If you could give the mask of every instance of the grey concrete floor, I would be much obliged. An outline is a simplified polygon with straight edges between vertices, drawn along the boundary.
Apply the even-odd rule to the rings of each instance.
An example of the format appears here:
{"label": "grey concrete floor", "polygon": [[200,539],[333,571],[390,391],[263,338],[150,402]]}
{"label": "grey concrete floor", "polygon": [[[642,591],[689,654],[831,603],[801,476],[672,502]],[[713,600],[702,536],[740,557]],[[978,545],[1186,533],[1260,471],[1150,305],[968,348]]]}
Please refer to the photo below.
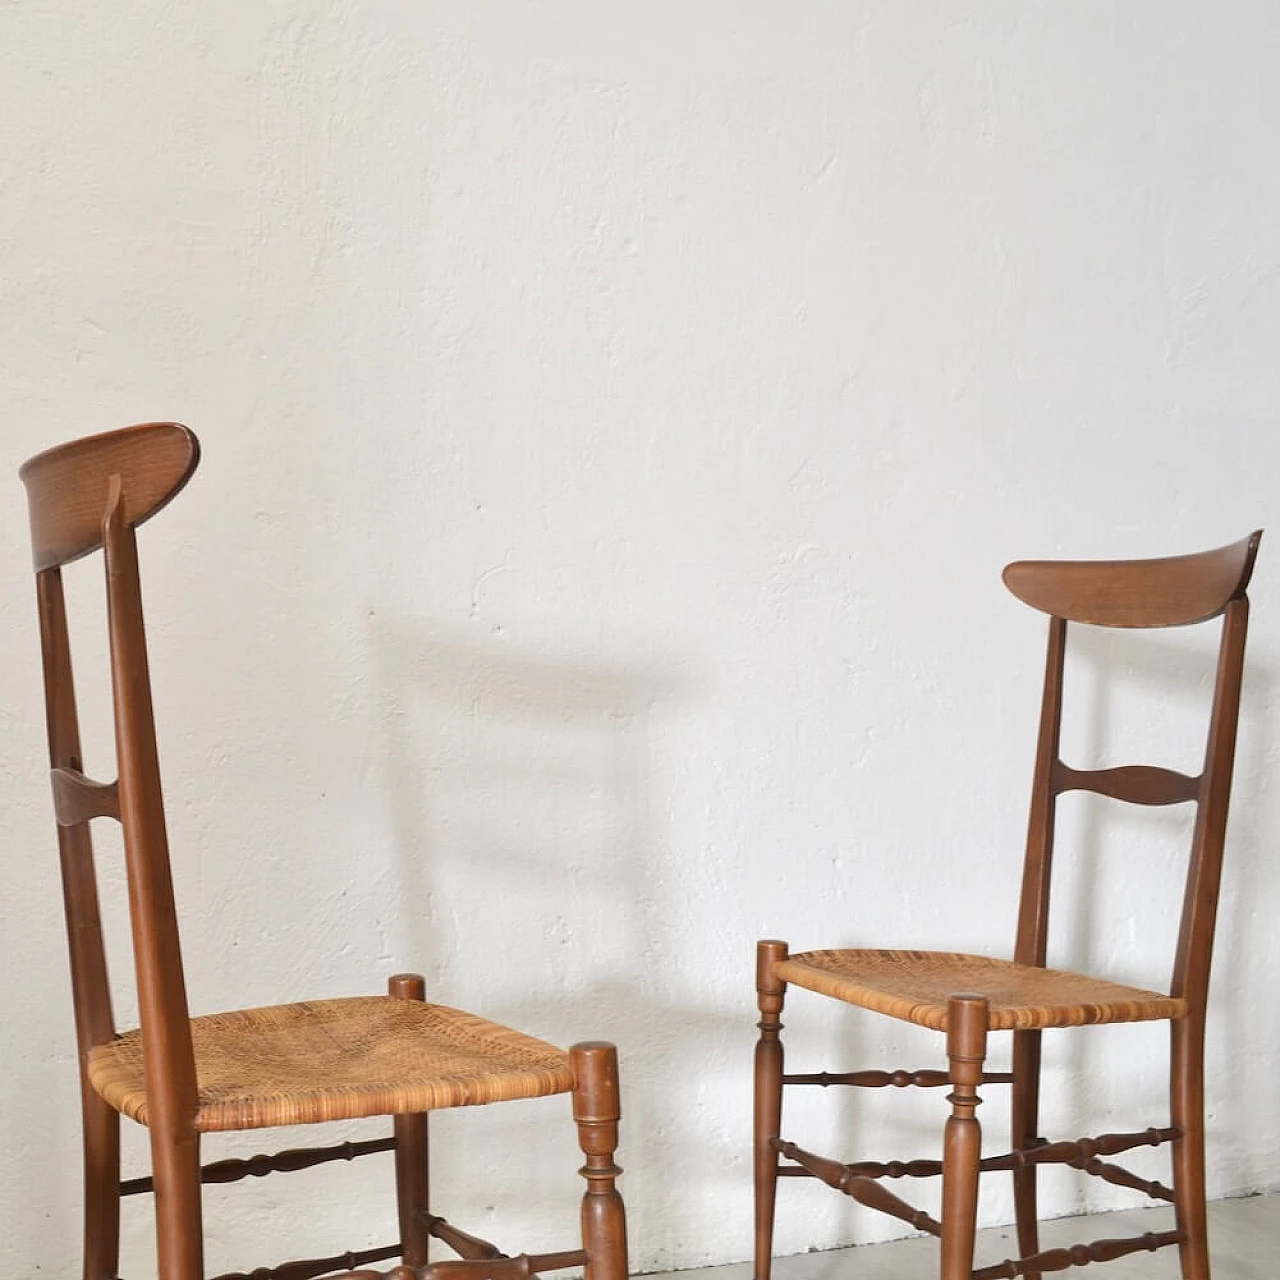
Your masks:
{"label": "grey concrete floor", "polygon": [[[1213,1280],[1276,1280],[1280,1275],[1280,1193],[1218,1202],[1210,1205],[1210,1233]],[[937,1241],[925,1236],[891,1242],[776,1259],[773,1280],[928,1280],[938,1274]],[[1055,1220],[1041,1225],[1041,1249],[1170,1229],[1172,1216],[1167,1209],[1155,1208]],[[1179,1273],[1176,1246],[1090,1267],[1087,1275],[1098,1280],[1177,1280]],[[976,1266],[992,1265],[1018,1253],[1012,1227],[987,1229],[979,1233]],[[751,1268],[747,1263],[677,1273],[681,1280],[750,1280]],[[1058,1275],[1081,1274],[1076,1267]]]}

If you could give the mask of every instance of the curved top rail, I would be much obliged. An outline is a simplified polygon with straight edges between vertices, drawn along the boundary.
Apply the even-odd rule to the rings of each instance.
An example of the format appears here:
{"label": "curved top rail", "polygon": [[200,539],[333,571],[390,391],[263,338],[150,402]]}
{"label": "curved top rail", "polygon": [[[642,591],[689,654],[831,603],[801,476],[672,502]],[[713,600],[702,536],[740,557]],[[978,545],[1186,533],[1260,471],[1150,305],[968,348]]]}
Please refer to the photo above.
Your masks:
{"label": "curved top rail", "polygon": [[145,423],[68,442],[31,457],[18,472],[27,489],[35,569],[39,571],[69,563],[97,549],[102,544],[102,523],[110,476],[121,476],[127,523],[137,526],[160,510],[182,489],[198,465],[200,448],[195,434],[178,423]]}
{"label": "curved top rail", "polygon": [[1243,596],[1248,585],[1262,534],[1259,530],[1239,542],[1209,551],[1170,558],[1122,561],[1025,561],[1008,564],[1003,573],[1004,584],[1023,602],[1051,615],[1074,621],[1104,626],[1137,628],[1187,625],[1212,618],[1222,612],[1231,600]]}

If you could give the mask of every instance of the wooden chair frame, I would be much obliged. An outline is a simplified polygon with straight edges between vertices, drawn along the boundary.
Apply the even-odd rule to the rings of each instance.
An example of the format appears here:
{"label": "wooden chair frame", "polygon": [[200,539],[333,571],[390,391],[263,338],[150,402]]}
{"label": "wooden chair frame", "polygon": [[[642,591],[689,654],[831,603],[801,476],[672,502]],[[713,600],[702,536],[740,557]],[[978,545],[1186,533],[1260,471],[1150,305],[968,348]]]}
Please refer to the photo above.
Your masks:
{"label": "wooden chair frame", "polygon": [[[1249,605],[1246,593],[1261,534],[1199,555],[1147,561],[1014,563],[1005,569],[1004,582],[1016,596],[1051,617],[1016,941],[1012,962],[942,953],[848,951],[791,954],[784,941],[761,941],[756,952],[760,1034],[755,1055],[755,1280],[769,1280],[778,1177],[810,1177],[941,1239],[941,1280],[1014,1280],[1177,1244],[1183,1280],[1210,1280],[1204,1165],[1204,1038],[1209,977],[1235,748]],[[1171,982],[1165,995],[1047,969],[1048,925],[1057,797],[1077,789],[1140,805],[1197,805]],[[1081,771],[1065,765],[1059,754],[1068,622],[1129,629],[1183,626],[1223,617],[1204,767],[1195,777],[1152,765]],[[1042,1030],[1047,1027],[1168,1019],[1171,1038],[1170,1121],[1164,1126],[1070,1142],[1050,1142],[1038,1135]],[[806,1151],[780,1137],[783,1087],[810,1086],[951,1087],[941,1160],[844,1163]],[[781,1014],[788,983],[946,1033],[947,1069],[785,1074]],[[1037,1220],[1037,1169],[1059,1163],[1173,1204],[1176,1222],[1170,1231],[1040,1251]],[[1012,1171],[1019,1258],[973,1270],[979,1173]],[[1013,1151],[983,1159],[977,1110],[981,1085],[1011,1084]],[[1105,1158],[1139,1146],[1162,1144],[1170,1145],[1173,1189],[1139,1177]],[[942,1177],[941,1219],[912,1207],[882,1185],[884,1178]],[[989,1032],[1012,1030],[1012,1071],[985,1071]],[[964,985],[948,986],[948,973],[963,977]]]}
{"label": "wooden chair frame", "polygon": [[[80,1069],[84,1151],[84,1280],[117,1280],[121,1195],[155,1193],[160,1280],[204,1280],[200,1187],[393,1150],[400,1241],[386,1247],[252,1271],[252,1280],[300,1280],[400,1256],[397,1280],[528,1280],[537,1271],[584,1266],[588,1280],[626,1280],[625,1212],[614,1182],[619,1106],[615,1049],[602,1041],[576,1044],[534,1089],[509,1084],[465,1103],[570,1091],[587,1184],[582,1207],[582,1247],[551,1254],[510,1256],[431,1213],[428,1206],[428,1111],[395,1113],[391,1137],[200,1165],[201,1079],[184,981],[156,743],[134,530],[182,490],[200,459],[196,436],[178,423],[151,423],[74,441],[34,457],[21,469],[29,500],[43,661],[49,758],[60,857]],[[122,824],[152,1166],[152,1176],[120,1181],[119,1109],[106,1099],[90,1066],[121,1041],[113,1018],[90,830],[96,818],[111,818]],[[105,560],[118,781],[97,783],[84,774],[62,578],[62,566],[102,548]],[[407,973],[389,979],[390,999],[424,1002],[424,979]],[[445,1242],[461,1259],[428,1264],[428,1238]],[[261,1121],[208,1127],[254,1128]],[[386,1114],[372,1103],[357,1114]],[[219,1280],[251,1280],[245,1272]],[[486,1023],[486,1029],[528,1040]]]}

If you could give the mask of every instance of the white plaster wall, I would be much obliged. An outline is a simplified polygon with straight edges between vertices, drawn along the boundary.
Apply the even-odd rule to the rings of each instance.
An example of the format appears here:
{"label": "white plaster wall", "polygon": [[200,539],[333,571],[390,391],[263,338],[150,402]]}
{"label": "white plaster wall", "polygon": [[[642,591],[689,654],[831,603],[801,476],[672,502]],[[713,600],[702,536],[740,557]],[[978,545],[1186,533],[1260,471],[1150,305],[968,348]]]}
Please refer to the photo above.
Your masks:
{"label": "white plaster wall", "polygon": [[[3,934],[0,1268],[7,1276],[74,1273],[79,1230],[72,1033],[47,795],[19,460],[70,435],[159,416],[190,422],[206,445],[201,474],[142,539],[175,861],[194,1009],[378,989],[390,971],[421,966],[435,994],[555,1039],[615,1037],[624,1067],[626,1181],[637,1270],[746,1256],[753,940],[764,935],[806,945],[913,943],[1005,951],[1010,939],[1044,628],[998,585],[1004,560],[1039,554],[1155,554],[1216,544],[1278,521],[1280,11],[1268,0],[1045,4],[814,0],[804,5],[578,2],[70,0],[0,6],[0,263],[6,501],[0,505],[0,822],[8,868]],[[1212,1193],[1280,1186],[1276,682],[1280,667],[1280,548],[1261,555],[1211,1033]],[[556,1244],[573,1231],[576,1157],[561,1102],[522,1105],[514,1140],[494,1112],[441,1117],[436,1150],[442,1211],[517,1246]],[[1083,810],[1068,823],[1058,957],[1158,983],[1165,973],[1174,899],[1145,885],[1167,862],[1127,815]],[[389,1167],[369,1163],[210,1193],[212,1270],[390,1237]],[[1156,673],[1120,694],[1136,645],[1090,638],[1071,670],[1085,706],[1068,731],[1080,759],[1126,759],[1146,748],[1195,764],[1184,730],[1204,693],[1195,638],[1158,639]],[[1050,1124],[1068,1135],[1161,1115],[1162,1034],[1129,1029],[1050,1039]],[[930,1065],[936,1043],[794,995],[793,1063]],[[891,1234],[896,1225],[787,1184],[778,1247],[789,1252]],[[899,1150],[875,1108],[826,1100],[849,1156]],[[1132,1202],[1126,1192],[1049,1178],[1049,1212]],[[145,1209],[126,1210],[124,1275],[153,1275]],[[915,1150],[929,1150],[943,1104],[893,1098]],[[92,572],[75,578],[90,683],[100,589]],[[101,696],[89,700],[90,767],[111,769]],[[494,1177],[487,1191],[452,1186],[469,1158]],[[116,927],[121,1020],[131,1016],[123,931]],[[816,1143],[825,1125],[815,1105],[787,1127]],[[102,857],[110,905],[122,905],[111,842]],[[1103,751],[1105,728],[1129,728],[1134,750]],[[247,1153],[275,1134],[207,1145]],[[1009,1218],[1003,1186],[982,1212]],[[1106,1049],[1124,1065],[1095,1082]]]}

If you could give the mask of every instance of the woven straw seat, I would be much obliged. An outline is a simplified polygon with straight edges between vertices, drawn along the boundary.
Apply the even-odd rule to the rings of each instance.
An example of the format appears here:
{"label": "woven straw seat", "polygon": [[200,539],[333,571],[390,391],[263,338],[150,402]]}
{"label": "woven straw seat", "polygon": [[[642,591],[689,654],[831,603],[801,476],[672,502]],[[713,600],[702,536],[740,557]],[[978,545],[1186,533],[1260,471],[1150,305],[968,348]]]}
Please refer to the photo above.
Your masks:
{"label": "woven straw seat", "polygon": [[[204,1133],[418,1112],[563,1093],[574,1085],[566,1054],[551,1045],[462,1011],[434,1004],[374,996],[257,1008],[194,1018],[191,1023],[198,1093],[197,1129]],[[97,1092],[115,1108],[145,1126],[149,1121],[140,1032],[132,1031],[90,1053],[89,1078]]]}
{"label": "woven straw seat", "polygon": [[[1147,560],[1015,562],[1004,569],[1004,582],[1017,598],[1048,615],[1048,641],[1016,933],[1010,961],[965,953],[888,949],[812,950],[794,954],[782,939],[764,939],[757,945],[756,986],[759,1013],[754,1102],[755,1280],[771,1280],[775,1208],[780,1178],[809,1178],[939,1239],[941,1280],[980,1280],[1041,1274],[1177,1245],[1182,1280],[1210,1280],[1205,1198],[1204,1051],[1208,986],[1241,695],[1249,604],[1247,592],[1261,535],[1256,533],[1234,544],[1189,555]],[[1074,850],[1054,851],[1059,799],[1077,791],[1140,807],[1196,806],[1170,985],[1161,993],[1049,967],[1053,865]],[[1195,774],[1141,761],[1098,768],[1069,763],[1061,755],[1069,627],[1158,629],[1190,626],[1222,618],[1202,763]],[[1170,1025],[1169,1121],[1068,1141],[1052,1141],[1040,1132],[1043,1030],[1155,1021]],[[941,1159],[860,1160],[809,1150],[782,1136],[783,1099],[792,1090],[833,1086],[863,1089],[945,1088],[950,1111],[943,1130]],[[792,986],[944,1034],[946,1060],[936,1066],[797,1071],[787,1063],[781,1036],[787,991]],[[1038,1179],[1041,1166],[1059,1165],[1173,1205],[1174,1229],[1041,1251],[1039,1242]],[[974,1270],[979,1175],[999,1170],[1011,1171],[1018,1256]],[[988,1086],[1010,1085],[1010,1151],[986,1156],[978,1110]],[[1138,1147],[1169,1145],[1172,1189],[1110,1159]],[[884,1185],[882,1179],[927,1179],[941,1176],[940,1212],[936,1218]],[[973,854],[956,854],[956,883],[978,883],[981,841],[972,842]],[[989,1037],[1008,1032],[1012,1041],[1008,1070],[989,1068]],[[1124,902],[1136,925],[1144,922],[1145,885]],[[938,803],[922,786],[916,803]],[[875,918],[875,904],[863,898],[867,920]],[[1105,726],[1106,697],[1094,703]]]}
{"label": "woven straw seat", "polygon": [[948,1000],[958,992],[980,996],[988,1002],[988,1030],[1014,1030],[1176,1018],[1186,1014],[1187,1001],[1078,974],[963,953],[892,950],[821,950],[795,954],[777,965],[777,974],[788,982],[858,1006],[936,1030],[946,1031]]}
{"label": "woven straw seat", "polygon": [[[162,1280],[205,1280],[203,1188],[384,1154],[392,1155],[397,1234],[390,1242],[219,1275],[218,1280],[308,1280],[335,1273],[377,1277],[366,1266],[397,1258],[396,1279],[426,1280],[444,1266],[451,1280],[510,1280],[574,1268],[587,1280],[627,1280],[625,1208],[616,1186],[620,1106],[616,1048],[603,1040],[581,1040],[564,1050],[472,1014],[428,1002],[425,977],[404,971],[386,976],[386,994],[279,1005],[190,1017],[162,789],[139,572],[137,528],[168,504],[193,475],[200,455],[196,437],[179,423],[149,423],[68,442],[29,459],[20,472],[28,494],[39,616],[51,785],[66,917],[82,1108],[84,1223],[83,1280],[116,1280],[120,1276],[121,1197],[154,1194],[156,1269]],[[574,1247],[539,1254],[496,1245],[449,1222],[435,1202],[430,1173],[429,1112],[567,1094],[559,1109],[576,1131],[585,1186]],[[117,778],[103,782],[85,774],[62,573],[64,565],[101,552],[104,566]],[[122,834],[139,1028],[120,1035],[115,1026],[91,827],[96,820],[118,823]],[[205,1134],[356,1119],[389,1115],[383,1135],[305,1144],[201,1163]],[[121,1179],[121,1114],[147,1126],[151,1173]],[[446,1263],[430,1261],[432,1239],[457,1255]],[[465,1182],[454,1170],[444,1190],[455,1195]],[[502,892],[496,873],[486,891],[496,900]],[[333,930],[316,927],[316,938],[332,941]],[[353,878],[367,870],[353,859]]]}

